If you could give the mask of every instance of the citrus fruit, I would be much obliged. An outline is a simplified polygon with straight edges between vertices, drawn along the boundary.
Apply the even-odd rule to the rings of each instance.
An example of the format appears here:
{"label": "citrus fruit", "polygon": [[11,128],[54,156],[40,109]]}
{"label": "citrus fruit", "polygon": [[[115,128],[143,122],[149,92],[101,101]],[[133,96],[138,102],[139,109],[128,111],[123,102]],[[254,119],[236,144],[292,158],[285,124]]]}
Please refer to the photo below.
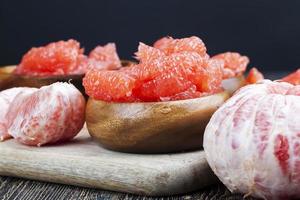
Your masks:
{"label": "citrus fruit", "polygon": [[169,97],[185,91],[189,89],[189,88],[193,86],[195,87],[192,82],[185,80],[183,77],[177,76],[172,75],[172,73],[164,73],[152,80],[144,83],[141,87],[134,91],[134,94],[139,97],[142,101],[160,101]]}
{"label": "citrus fruit", "polygon": [[1,111],[0,112],[0,141],[6,140],[7,139],[12,137],[10,136],[12,135],[8,134],[7,128],[7,117],[6,117],[9,110],[10,105],[13,101],[16,96],[21,92],[28,94],[29,94],[37,90],[38,89],[33,88],[23,87],[20,87],[16,88],[12,88],[5,90],[1,91],[0,94]]}
{"label": "citrus fruit", "polygon": [[170,37],[160,39],[154,44],[156,48],[160,49],[168,55],[173,54],[171,53],[176,53],[184,51],[195,52],[204,57],[206,57],[207,56],[206,49],[205,45],[201,39],[195,36],[193,36],[191,37],[179,39],[174,39]]}
{"label": "citrus fruit", "polygon": [[234,77],[242,74],[246,69],[249,62],[249,58],[247,56],[243,56],[238,53],[234,52],[225,52],[227,53],[223,53],[213,56],[212,59],[218,59],[224,61],[223,74],[224,74],[223,77],[225,79]]}
{"label": "citrus fruit", "polygon": [[199,92],[195,86],[193,86],[188,89],[182,92],[169,97],[161,98],[162,101],[168,101],[181,100],[188,99],[197,98],[207,95],[206,93]]}
{"label": "citrus fruit", "polygon": [[209,165],[216,175],[226,186],[231,191],[235,193],[241,193],[263,199],[277,199],[281,200],[294,199],[300,199],[300,175],[299,171],[300,161],[300,126],[298,116],[300,109],[300,86],[295,86],[285,82],[273,82],[268,80],[264,80],[257,84],[251,84],[241,88],[218,109],[212,116],[205,130],[203,144],[205,154]]}
{"label": "citrus fruit", "polygon": [[84,50],[80,48],[80,44],[76,41],[71,39],[67,41],[62,41],[54,42],[42,47],[35,47],[28,51],[23,57],[20,64],[17,67],[15,73],[24,75],[43,76],[52,75],[56,75],[75,74],[73,73],[79,70],[77,68],[79,64],[85,57],[83,54]]}
{"label": "citrus fruit", "polygon": [[41,87],[40,89],[36,89],[30,93],[26,93],[23,91],[18,94],[11,103],[7,115],[7,121],[8,133],[18,141],[24,144],[34,146],[40,146],[46,144],[60,142],[68,140],[76,136],[82,128],[85,121],[85,100],[82,94],[71,84],[58,82],[51,85]]}
{"label": "citrus fruit", "polygon": [[89,57],[91,61],[90,62],[91,68],[100,69],[106,69],[110,70],[119,69],[121,66],[121,62],[117,53],[116,49],[116,45],[113,43],[109,43],[103,46],[98,46],[90,52]]}
{"label": "citrus fruit", "polygon": [[251,68],[246,79],[246,82],[249,84],[253,84],[264,79],[264,77],[262,73],[260,72],[254,67],[255,68]]}
{"label": "citrus fruit", "polygon": [[299,85],[300,83],[300,71],[298,68],[298,70],[288,75],[281,79],[282,81],[290,83],[294,85]]}
{"label": "citrus fruit", "polygon": [[216,60],[211,59],[207,62],[207,66],[204,68],[198,68],[199,74],[198,76],[194,75],[194,77],[197,81],[198,79],[198,91],[210,94],[216,93],[221,91],[223,89],[221,88],[222,82],[223,73],[222,68],[222,62],[220,62]]}
{"label": "citrus fruit", "polygon": [[107,101],[120,101],[118,102],[126,101],[130,100],[134,102],[135,98],[132,98],[132,91],[137,81],[134,77],[122,71],[114,71],[94,70],[89,70],[86,74],[83,80],[83,84],[85,88],[85,92],[91,97],[95,99]]}
{"label": "citrus fruit", "polygon": [[171,37],[164,37],[156,41],[153,45],[154,48],[162,49],[166,49],[170,43],[172,40],[173,42],[173,38]]}
{"label": "citrus fruit", "polygon": [[141,43],[139,44],[138,49],[135,55],[139,63],[130,67],[125,67],[115,71],[110,71],[92,70],[87,73],[83,81],[87,94],[93,98],[98,100],[124,102],[141,101],[147,102],[152,101],[162,101],[186,99],[199,97],[221,91],[222,89],[221,85],[223,73],[222,69],[224,64],[224,61],[210,59],[206,52],[206,47],[200,38],[194,36],[189,38],[175,39],[168,37],[161,39],[154,44],[154,47]]}

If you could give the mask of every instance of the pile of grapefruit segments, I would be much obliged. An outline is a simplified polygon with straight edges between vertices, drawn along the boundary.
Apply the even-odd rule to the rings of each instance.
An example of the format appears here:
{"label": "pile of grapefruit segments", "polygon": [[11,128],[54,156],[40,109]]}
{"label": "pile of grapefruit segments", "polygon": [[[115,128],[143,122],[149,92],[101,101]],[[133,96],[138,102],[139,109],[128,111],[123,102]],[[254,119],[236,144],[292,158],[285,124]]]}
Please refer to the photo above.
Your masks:
{"label": "pile of grapefruit segments", "polygon": [[[188,38],[174,39],[171,37],[165,37],[155,42],[153,46],[140,43],[135,54],[138,63],[129,67],[122,67],[121,62],[117,53],[115,43],[109,43],[103,46],[98,46],[91,51],[88,55],[84,55],[84,49],[80,47],[80,43],[75,40],[61,41],[51,43],[45,46],[30,49],[24,56],[14,72],[19,75],[46,77],[60,75],[85,75],[83,82],[86,93],[91,97],[97,100],[102,100],[110,102],[150,102],[180,100],[200,97],[216,93],[222,91],[221,83],[223,79],[227,79],[241,75],[246,70],[249,60],[246,56],[242,56],[238,53],[227,52],[210,57],[207,53],[206,47],[200,38],[193,36]],[[249,83],[254,83],[263,78],[256,69],[251,71],[249,79]]]}
{"label": "pile of grapefruit segments", "polygon": [[243,73],[246,69],[249,59],[237,53],[227,53],[221,54],[211,57],[207,54],[206,47],[200,38],[194,36],[181,39],[174,39],[170,37],[165,37],[155,42],[153,46],[149,46],[143,43],[139,43],[138,50],[135,54],[138,64],[113,71],[92,69],[87,72],[83,80],[83,84],[86,92],[89,96],[97,100],[101,100],[111,102],[149,102],[179,100],[195,98],[212,94],[222,91],[221,83],[224,78],[229,78],[237,76]]}
{"label": "pile of grapefruit segments", "polygon": [[17,67],[14,73],[21,75],[37,76],[41,77],[46,76],[64,75],[68,75],[85,74],[89,69],[110,70],[118,69],[122,66],[120,60],[116,51],[116,47],[114,43],[109,43],[103,46],[98,46],[94,49],[87,55],[84,54],[84,49],[80,47],[80,43],[75,40],[71,39],[67,41],[60,41],[51,43],[45,46],[39,47],[35,47],[29,50],[23,57],[20,64]]}

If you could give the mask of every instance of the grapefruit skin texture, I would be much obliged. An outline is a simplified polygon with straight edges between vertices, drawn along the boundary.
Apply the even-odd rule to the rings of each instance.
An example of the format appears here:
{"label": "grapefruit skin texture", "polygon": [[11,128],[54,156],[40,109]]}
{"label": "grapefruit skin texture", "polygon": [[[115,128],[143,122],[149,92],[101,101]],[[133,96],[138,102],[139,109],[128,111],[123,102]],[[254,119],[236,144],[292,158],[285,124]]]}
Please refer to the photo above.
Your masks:
{"label": "grapefruit skin texture", "polygon": [[218,177],[227,187],[231,192],[238,192],[266,199],[300,199],[300,122],[299,116],[300,108],[300,86],[294,86],[288,83],[282,82],[274,82],[265,80],[259,83],[248,85],[240,89],[214,113],[207,126],[204,135],[204,141],[203,145],[207,160],[211,168]]}
{"label": "grapefruit skin texture", "polygon": [[3,141],[10,138],[12,137],[8,134],[7,127],[7,118],[6,116],[9,109],[10,104],[19,93],[22,92],[28,94],[30,94],[37,90],[34,88],[21,87],[17,88],[13,88],[1,91],[0,94],[0,102],[1,106],[0,117],[0,141]]}
{"label": "grapefruit skin texture", "polygon": [[76,136],[83,126],[84,122],[85,104],[85,100],[81,93],[72,85],[67,83],[59,83],[59,82],[51,85],[42,87],[30,94],[22,92],[17,95],[11,104],[7,115],[8,125],[8,133],[21,143],[32,146],[40,146],[46,144],[61,142],[68,140]]}

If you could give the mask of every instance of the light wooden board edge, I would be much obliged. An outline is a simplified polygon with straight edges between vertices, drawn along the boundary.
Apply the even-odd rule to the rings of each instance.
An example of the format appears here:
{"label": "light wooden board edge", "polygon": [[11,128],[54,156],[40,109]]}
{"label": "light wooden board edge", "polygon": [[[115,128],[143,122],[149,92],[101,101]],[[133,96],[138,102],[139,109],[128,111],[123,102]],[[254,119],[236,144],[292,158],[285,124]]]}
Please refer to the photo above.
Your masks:
{"label": "light wooden board edge", "polygon": [[0,175],[20,177],[37,180],[80,186],[138,194],[150,196],[161,196],[185,193],[194,191],[216,182],[217,178],[213,174],[208,165],[203,151],[199,151],[175,154],[153,155],[146,155],[128,154],[109,151],[100,147],[88,138],[83,139],[85,140],[78,139],[66,145],[55,147],[44,147],[38,148],[28,147],[18,144],[14,141],[8,141],[0,144]]}

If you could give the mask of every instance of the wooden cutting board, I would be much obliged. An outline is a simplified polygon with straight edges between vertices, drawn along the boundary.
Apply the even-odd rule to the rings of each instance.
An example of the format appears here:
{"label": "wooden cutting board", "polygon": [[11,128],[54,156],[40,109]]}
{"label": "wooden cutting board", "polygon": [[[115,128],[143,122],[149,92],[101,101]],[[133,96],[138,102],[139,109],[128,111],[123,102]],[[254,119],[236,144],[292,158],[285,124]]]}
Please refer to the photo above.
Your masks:
{"label": "wooden cutting board", "polygon": [[86,128],[83,128],[79,135],[71,142],[58,145],[39,147],[30,147],[19,144],[14,140],[10,140],[0,143],[0,175],[13,176],[45,181],[96,188],[154,196],[169,195],[190,192],[216,182],[216,178],[213,174],[208,165],[203,151],[197,151],[184,153],[170,154],[145,155],[121,153],[107,150],[101,147],[93,141],[89,136]]}

